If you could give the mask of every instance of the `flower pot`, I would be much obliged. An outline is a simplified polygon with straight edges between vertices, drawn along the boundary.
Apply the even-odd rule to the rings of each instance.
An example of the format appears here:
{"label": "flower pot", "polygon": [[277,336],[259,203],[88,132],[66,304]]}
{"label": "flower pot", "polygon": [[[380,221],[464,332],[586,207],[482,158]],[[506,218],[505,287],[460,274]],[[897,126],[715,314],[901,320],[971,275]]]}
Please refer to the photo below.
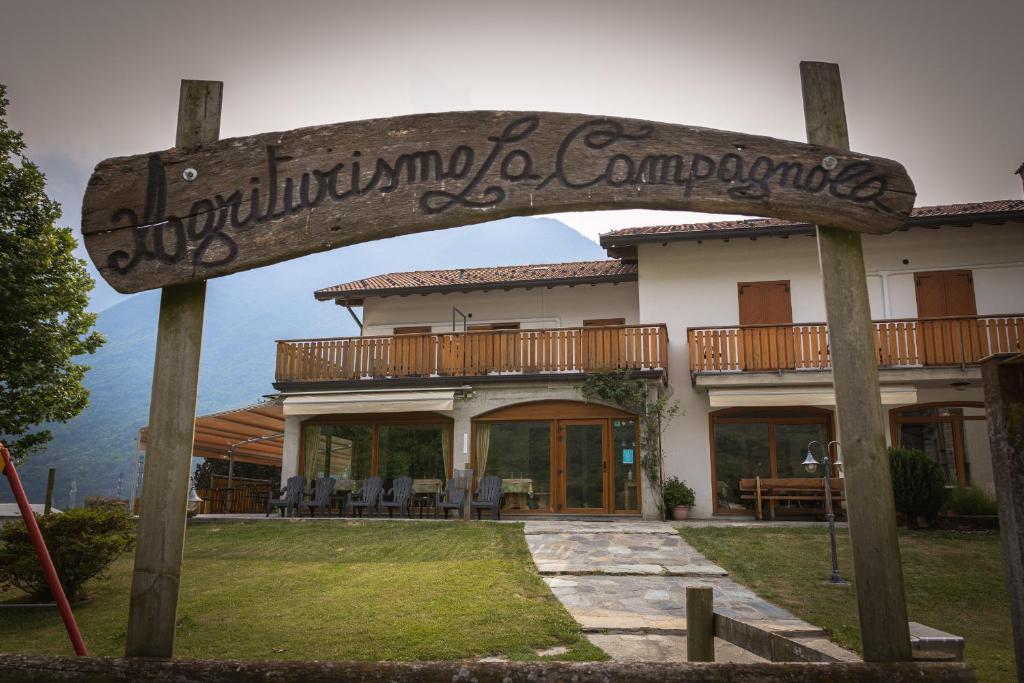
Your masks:
{"label": "flower pot", "polygon": [[684,520],[688,519],[689,506],[676,506],[672,508],[672,515],[674,520]]}

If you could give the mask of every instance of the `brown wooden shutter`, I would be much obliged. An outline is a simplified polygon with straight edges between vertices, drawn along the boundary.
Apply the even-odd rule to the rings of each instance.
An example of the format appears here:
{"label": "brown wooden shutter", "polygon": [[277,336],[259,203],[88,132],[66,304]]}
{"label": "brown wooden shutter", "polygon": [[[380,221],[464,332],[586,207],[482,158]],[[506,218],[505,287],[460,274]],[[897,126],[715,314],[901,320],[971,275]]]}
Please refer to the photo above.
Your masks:
{"label": "brown wooden shutter", "polygon": [[777,281],[738,283],[739,309],[739,325],[757,325],[792,324],[792,313],[789,280]]}
{"label": "brown wooden shutter", "polygon": [[605,319],[599,319],[585,320],[581,323],[583,327],[594,327],[617,326],[625,325],[625,318],[607,318]]}
{"label": "brown wooden shutter", "polygon": [[479,323],[467,325],[469,330],[516,330],[520,329],[520,323],[516,321],[511,322]]}
{"label": "brown wooden shutter", "polygon": [[968,270],[951,270],[947,271],[925,272],[915,273],[915,282],[918,316],[922,318],[971,316],[976,315],[976,303],[972,272]]}
{"label": "brown wooden shutter", "polygon": [[429,334],[431,331],[431,326],[405,326],[403,327],[397,327],[393,328],[393,335],[414,334]]}

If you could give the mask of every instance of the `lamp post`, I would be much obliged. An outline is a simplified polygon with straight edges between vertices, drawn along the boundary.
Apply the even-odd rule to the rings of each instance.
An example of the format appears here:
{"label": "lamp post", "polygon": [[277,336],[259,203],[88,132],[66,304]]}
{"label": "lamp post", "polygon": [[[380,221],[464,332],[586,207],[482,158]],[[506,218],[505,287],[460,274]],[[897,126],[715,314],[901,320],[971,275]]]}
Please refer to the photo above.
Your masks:
{"label": "lamp post", "polygon": [[[840,445],[838,441],[830,441],[827,445],[823,446],[824,450],[823,462],[824,468],[823,483],[825,494],[826,511],[829,528],[831,547],[832,571],[829,583],[834,584],[844,584],[848,583],[840,576],[838,565],[837,547],[835,527],[835,517],[833,507],[830,478],[832,470],[833,462],[830,456],[832,447]],[[817,470],[819,463],[813,455],[812,448],[813,444],[823,445],[818,441],[811,441],[807,447],[806,457],[802,464],[808,472],[813,474]]]}

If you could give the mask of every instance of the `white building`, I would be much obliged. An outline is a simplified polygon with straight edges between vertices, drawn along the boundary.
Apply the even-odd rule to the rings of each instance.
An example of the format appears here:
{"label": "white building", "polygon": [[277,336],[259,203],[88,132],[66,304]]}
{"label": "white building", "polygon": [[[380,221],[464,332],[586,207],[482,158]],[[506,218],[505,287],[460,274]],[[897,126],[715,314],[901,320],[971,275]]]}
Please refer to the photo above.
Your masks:
{"label": "white building", "polygon": [[[579,388],[586,373],[624,367],[682,408],[663,435],[664,473],[686,480],[697,492],[695,516],[750,512],[750,501],[740,496],[739,479],[797,476],[809,442],[836,438],[824,305],[813,227],[775,219],[623,229],[600,238],[612,259],[594,262],[387,274],[318,290],[316,298],[346,306],[362,323],[362,337],[279,342],[276,382],[286,418],[281,480],[302,472],[310,480],[327,473],[345,482],[375,475],[442,481],[467,463],[479,474],[495,474],[505,480],[505,510],[522,513],[659,515],[656,497],[641,474],[638,418],[618,407],[583,401]],[[993,352],[1024,350],[1024,200],[917,208],[900,232],[863,239],[890,442],[922,449],[941,464],[950,483],[992,485],[978,361]]]}

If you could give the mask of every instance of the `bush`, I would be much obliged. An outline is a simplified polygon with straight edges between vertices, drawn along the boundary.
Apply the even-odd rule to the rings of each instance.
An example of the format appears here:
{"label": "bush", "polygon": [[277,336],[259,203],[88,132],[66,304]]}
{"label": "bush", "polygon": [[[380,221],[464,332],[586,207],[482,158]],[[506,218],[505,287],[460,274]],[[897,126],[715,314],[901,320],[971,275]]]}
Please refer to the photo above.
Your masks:
{"label": "bush", "polygon": [[672,477],[664,481],[663,490],[663,496],[666,509],[670,509],[678,506],[691,507],[695,504],[695,492],[684,481],[680,481],[677,477]]}
{"label": "bush", "polygon": [[[118,556],[134,546],[134,535],[131,517],[121,508],[112,505],[88,509],[74,509],[66,512],[36,517],[57,572],[69,600],[79,596],[83,584],[90,579],[101,575]],[[49,601],[53,599],[24,522],[19,521],[9,523],[0,530],[0,588],[14,587],[27,592],[36,601]]]}
{"label": "bush", "polygon": [[894,497],[896,510],[904,514],[910,522],[918,517],[934,518],[943,505],[947,495],[944,476],[939,465],[921,451],[907,448],[889,448],[889,454]]}
{"label": "bush", "polygon": [[946,509],[956,515],[973,516],[993,516],[998,514],[996,499],[985,490],[975,486],[958,487],[950,493]]}

